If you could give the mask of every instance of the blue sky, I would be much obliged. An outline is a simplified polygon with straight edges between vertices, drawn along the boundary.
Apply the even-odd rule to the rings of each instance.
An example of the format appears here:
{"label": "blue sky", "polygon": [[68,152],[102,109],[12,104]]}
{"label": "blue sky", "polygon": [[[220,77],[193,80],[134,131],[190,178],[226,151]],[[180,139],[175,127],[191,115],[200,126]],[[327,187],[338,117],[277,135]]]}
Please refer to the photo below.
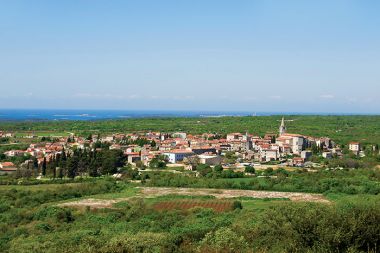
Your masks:
{"label": "blue sky", "polygon": [[315,1],[293,0],[230,1],[216,0],[105,1],[101,0],[29,1],[0,1],[0,108],[59,108],[147,110],[206,110],[251,111],[380,113],[380,1],[321,0]]}

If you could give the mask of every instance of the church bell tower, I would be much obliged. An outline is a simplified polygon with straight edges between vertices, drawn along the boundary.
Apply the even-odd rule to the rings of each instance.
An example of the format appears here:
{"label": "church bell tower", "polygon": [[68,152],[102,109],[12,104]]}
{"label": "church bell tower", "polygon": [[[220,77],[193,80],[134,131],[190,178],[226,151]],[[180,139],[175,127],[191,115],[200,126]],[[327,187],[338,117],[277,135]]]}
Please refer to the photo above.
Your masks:
{"label": "church bell tower", "polygon": [[279,136],[280,136],[286,133],[286,129],[284,117],[283,116],[279,130]]}

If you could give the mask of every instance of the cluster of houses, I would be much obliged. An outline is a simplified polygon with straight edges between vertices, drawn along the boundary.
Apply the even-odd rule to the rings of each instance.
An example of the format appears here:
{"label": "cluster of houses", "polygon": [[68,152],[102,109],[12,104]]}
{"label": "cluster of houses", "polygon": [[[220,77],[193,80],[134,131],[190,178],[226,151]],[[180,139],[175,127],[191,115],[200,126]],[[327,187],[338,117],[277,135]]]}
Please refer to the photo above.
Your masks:
{"label": "cluster of houses", "polygon": [[13,137],[13,134],[9,132],[0,131],[0,138],[8,138]]}
{"label": "cluster of houses", "polygon": [[[236,163],[241,162],[245,162],[266,163],[274,161],[279,161],[285,163],[290,166],[304,166],[312,155],[312,148],[318,148],[324,158],[330,158],[334,156],[342,156],[342,151],[331,139],[326,137],[320,138],[288,133],[285,124],[285,120],[282,119],[278,134],[267,134],[263,137],[247,133],[233,133],[227,134],[224,139],[217,135],[208,133],[197,135],[188,134],[183,132],[170,133],[152,132],[143,133],[117,134],[101,137],[95,134],[89,138],[85,138],[73,135],[68,138],[60,138],[53,142],[43,142],[35,144],[31,144],[26,150],[11,150],[4,153],[9,157],[30,155],[32,157],[36,157],[40,164],[45,158],[48,162],[55,155],[63,150],[69,150],[74,148],[94,148],[94,144],[98,142],[109,144],[109,148],[122,150],[130,164],[142,164],[148,166],[153,159],[159,157],[165,157],[166,162],[172,164],[184,163],[195,157],[199,163],[214,165],[221,164],[225,166],[230,166],[224,162],[224,158],[227,153],[232,154],[236,157]],[[15,170],[15,166],[8,162],[0,163],[0,172]],[[349,149],[355,153],[359,153],[361,149],[360,144],[355,142],[349,144]],[[139,145],[129,143],[135,143],[140,139],[144,139],[149,144]]]}

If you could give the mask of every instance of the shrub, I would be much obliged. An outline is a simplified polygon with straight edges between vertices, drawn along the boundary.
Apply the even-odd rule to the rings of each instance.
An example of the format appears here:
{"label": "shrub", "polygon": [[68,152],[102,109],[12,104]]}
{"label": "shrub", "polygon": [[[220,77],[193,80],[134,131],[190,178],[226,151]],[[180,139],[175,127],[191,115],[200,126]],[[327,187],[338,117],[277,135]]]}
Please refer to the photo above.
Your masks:
{"label": "shrub", "polygon": [[105,250],[107,252],[121,253],[128,252],[142,252],[146,253],[155,252],[162,252],[162,250],[167,244],[167,235],[163,233],[139,232],[141,233],[133,234],[128,233],[120,235],[114,238],[106,245]]}
{"label": "shrub", "polygon": [[242,209],[243,207],[241,201],[234,201],[232,205],[233,210],[238,209]]}
{"label": "shrub", "polygon": [[222,227],[215,231],[216,232],[211,232],[207,233],[203,240],[200,243],[199,252],[211,251],[220,252],[244,252],[248,248],[248,244],[245,240],[244,237],[239,235],[227,227]]}
{"label": "shrub", "polygon": [[52,206],[48,207],[43,207],[38,210],[37,211],[34,216],[34,219],[39,220],[52,219],[58,222],[71,222],[75,219],[74,218],[70,209],[66,208],[63,208],[55,206]]}

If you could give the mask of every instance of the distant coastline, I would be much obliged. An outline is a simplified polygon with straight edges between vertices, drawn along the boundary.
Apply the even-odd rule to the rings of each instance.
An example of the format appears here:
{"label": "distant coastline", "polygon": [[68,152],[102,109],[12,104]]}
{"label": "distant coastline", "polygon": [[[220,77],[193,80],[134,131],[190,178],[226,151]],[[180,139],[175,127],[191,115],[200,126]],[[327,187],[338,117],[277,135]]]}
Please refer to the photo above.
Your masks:
{"label": "distant coastline", "polygon": [[124,119],[133,118],[153,118],[176,117],[197,117],[201,118],[214,117],[233,117],[256,116],[288,115],[379,115],[377,114],[353,113],[316,113],[294,112],[276,112],[232,111],[176,111],[154,110],[102,110],[80,109],[0,109],[0,121],[55,121],[78,120],[83,120],[87,121],[98,120]]}

